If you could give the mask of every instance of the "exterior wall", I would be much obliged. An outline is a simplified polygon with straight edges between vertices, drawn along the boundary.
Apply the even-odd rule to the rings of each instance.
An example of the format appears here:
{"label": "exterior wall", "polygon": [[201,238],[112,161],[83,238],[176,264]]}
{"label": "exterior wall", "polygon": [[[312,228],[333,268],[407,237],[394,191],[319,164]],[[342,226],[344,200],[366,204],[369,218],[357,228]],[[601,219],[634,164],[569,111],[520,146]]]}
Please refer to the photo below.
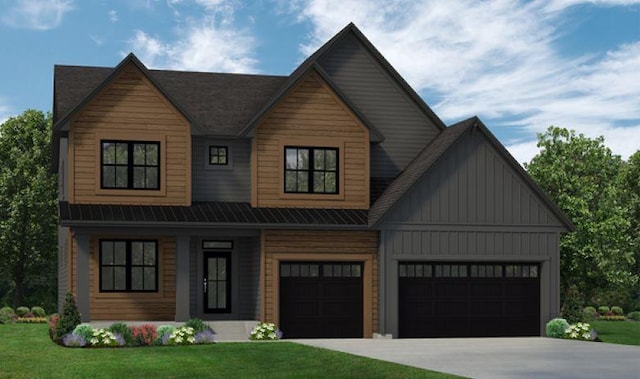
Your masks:
{"label": "exterior wall", "polygon": [[62,311],[64,300],[66,293],[69,289],[68,276],[68,264],[69,266],[68,254],[70,247],[70,242],[68,238],[69,234],[68,228],[58,226],[58,281],[57,302],[58,312]]}
{"label": "exterior wall", "polygon": [[61,201],[68,201],[68,185],[67,181],[68,169],[68,138],[60,138],[59,149],[58,179],[58,199]]}
{"label": "exterior wall", "polygon": [[[312,71],[298,84],[286,98],[281,101],[256,130],[254,141],[252,205],[259,207],[365,208],[369,208],[369,132],[322,80],[316,72]],[[284,194],[284,149],[285,145],[331,147],[339,147],[339,194]]]}
{"label": "exterior wall", "polygon": [[[192,179],[193,201],[220,201],[251,202],[251,140],[227,140],[194,138],[192,140]],[[225,166],[213,166],[208,164],[209,154],[209,145],[223,145],[229,147],[229,164]]]}
{"label": "exterior wall", "polygon": [[564,227],[519,175],[490,144],[484,134],[473,132],[464,136],[401,198],[399,202],[383,219],[380,246],[381,268],[381,304],[382,332],[398,336],[398,261],[477,262],[527,262],[540,264],[541,302],[540,307],[541,335],[546,322],[559,313],[559,239]]}
{"label": "exterior wall", "polygon": [[[144,76],[134,65],[130,64],[99,94],[82,109],[71,121],[69,136],[69,201],[76,203],[127,204],[186,205],[191,205],[191,146],[190,127],[187,121]],[[100,188],[100,139],[139,140],[160,142],[161,159],[160,190],[106,190]]]}
{"label": "exterior wall", "polygon": [[395,177],[439,132],[438,128],[418,107],[414,102],[353,35],[349,35],[324,54],[319,61],[332,80],[355,106],[376,128],[385,137],[384,142],[371,146],[371,177]]}
{"label": "exterior wall", "polygon": [[364,261],[363,283],[364,335],[367,339],[378,330],[378,273],[377,250],[377,232],[367,231],[307,231],[285,230],[264,230],[262,237],[262,246],[261,259],[264,263],[264,270],[262,274],[264,307],[261,311],[261,319],[278,324],[279,320],[279,262],[288,260],[305,261]]}

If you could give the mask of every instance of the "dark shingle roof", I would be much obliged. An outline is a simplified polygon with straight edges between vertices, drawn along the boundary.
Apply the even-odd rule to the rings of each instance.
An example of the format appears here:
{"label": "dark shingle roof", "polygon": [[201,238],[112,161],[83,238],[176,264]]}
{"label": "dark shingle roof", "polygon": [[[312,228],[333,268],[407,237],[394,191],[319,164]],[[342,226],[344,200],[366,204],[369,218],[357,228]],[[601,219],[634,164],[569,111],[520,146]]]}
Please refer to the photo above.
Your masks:
{"label": "dark shingle roof", "polygon": [[[235,136],[287,78],[283,76],[251,75],[239,74],[190,72],[162,70],[148,70],[148,75],[156,81],[205,133],[215,135]],[[113,72],[114,68],[67,66],[56,66],[54,70],[54,123],[62,119],[88,96]]]}
{"label": "dark shingle roof", "polygon": [[480,121],[476,116],[453,125],[445,129],[429,144],[420,152],[417,156],[398,176],[386,189],[369,210],[369,226],[375,225],[387,212],[415,183],[455,142],[462,135],[468,130]]}
{"label": "dark shingle roof", "polygon": [[71,204],[67,202],[59,202],[59,216],[61,225],[110,225],[114,224],[123,225],[143,224],[150,225],[165,225],[169,226],[181,224],[192,225],[237,225],[262,227],[291,225],[333,227],[367,228],[367,211],[359,209],[259,208],[253,208],[248,202],[195,202],[190,206],[111,205],[83,204]]}

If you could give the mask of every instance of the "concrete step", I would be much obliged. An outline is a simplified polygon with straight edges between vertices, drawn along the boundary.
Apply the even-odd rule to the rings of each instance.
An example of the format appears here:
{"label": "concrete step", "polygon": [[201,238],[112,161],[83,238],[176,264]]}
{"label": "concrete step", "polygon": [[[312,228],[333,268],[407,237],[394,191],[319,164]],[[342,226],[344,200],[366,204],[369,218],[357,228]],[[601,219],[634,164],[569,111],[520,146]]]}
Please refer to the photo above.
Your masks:
{"label": "concrete step", "polygon": [[[249,341],[248,337],[252,329],[257,325],[258,321],[248,320],[226,320],[222,321],[205,321],[216,333],[215,342],[245,342]],[[144,324],[153,324],[157,326],[164,325],[171,325],[178,327],[185,325],[181,322],[165,321],[121,321],[130,326],[136,326]],[[94,328],[107,328],[116,321],[95,321],[88,323]]]}

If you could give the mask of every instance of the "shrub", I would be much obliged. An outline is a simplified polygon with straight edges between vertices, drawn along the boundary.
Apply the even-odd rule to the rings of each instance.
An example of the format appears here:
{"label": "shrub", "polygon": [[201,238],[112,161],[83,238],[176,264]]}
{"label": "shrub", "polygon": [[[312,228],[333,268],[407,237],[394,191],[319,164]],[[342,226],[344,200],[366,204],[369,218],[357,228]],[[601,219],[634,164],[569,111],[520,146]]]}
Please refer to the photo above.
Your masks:
{"label": "shrub", "polygon": [[601,316],[597,319],[600,321],[625,321],[627,317],[623,316],[609,315],[603,315],[605,316]]}
{"label": "shrub", "polygon": [[599,306],[598,309],[598,313],[601,315],[605,315],[611,311],[609,307],[607,306]]}
{"label": "shrub", "polygon": [[214,343],[215,341],[215,333],[211,330],[206,330],[198,332],[195,336],[195,340],[194,343],[197,344],[205,344]]}
{"label": "shrub", "polygon": [[71,347],[85,347],[86,345],[86,340],[83,336],[74,334],[68,334],[63,338],[62,342],[64,346]]}
{"label": "shrub", "polygon": [[588,306],[583,309],[583,319],[586,320],[591,321],[596,319],[598,315],[598,314],[595,308],[591,306]]}
{"label": "shrub", "polygon": [[209,331],[213,331],[211,327],[202,320],[198,318],[193,318],[189,320],[183,325],[185,326],[193,328],[196,333],[209,330]]}
{"label": "shrub", "polygon": [[124,346],[125,342],[121,335],[115,334],[107,329],[94,329],[92,337],[89,342],[90,342],[91,346],[98,347],[111,347]]}
{"label": "shrub", "polygon": [[632,311],[634,312],[630,312],[627,316],[628,319],[636,321],[640,321],[640,311]]}
{"label": "shrub", "polygon": [[18,317],[25,317],[27,313],[31,312],[29,308],[24,306],[19,306],[21,307],[16,308],[15,312]]}
{"label": "shrub", "polygon": [[586,323],[578,322],[578,323],[570,325],[566,330],[564,335],[566,339],[586,340],[590,341],[594,339],[593,338],[591,332],[591,328],[590,324]]}
{"label": "shrub", "polygon": [[43,323],[41,324],[47,323],[47,319],[44,317],[22,317],[24,318],[19,317],[16,321],[17,323],[21,323],[38,324]]}
{"label": "shrub", "polygon": [[195,332],[193,328],[187,326],[183,326],[176,329],[170,334],[163,337],[163,345],[187,345],[195,343]]}
{"label": "shrub", "polygon": [[4,307],[0,309],[0,324],[8,324],[13,323],[16,321],[17,317],[12,307]]}
{"label": "shrub", "polygon": [[616,316],[620,316],[624,315],[624,312],[622,308],[618,306],[612,306],[611,308],[611,312]]}
{"label": "shrub", "polygon": [[565,332],[569,327],[569,323],[565,319],[561,318],[555,318],[551,320],[546,324],[546,336],[553,338],[564,338]]}
{"label": "shrub", "polygon": [[571,286],[568,290],[563,304],[561,310],[561,317],[568,321],[570,323],[576,323],[582,321],[583,315],[583,311],[582,307],[580,303],[580,294],[575,286]]}
{"label": "shrub", "polygon": [[134,326],[130,328],[133,336],[134,341],[134,345],[139,346],[147,346],[152,344],[156,341],[158,337],[155,325],[151,324],[144,324],[139,326]]}
{"label": "shrub", "polygon": [[90,341],[93,336],[94,328],[87,324],[81,324],[76,327],[72,333],[74,335],[80,336],[83,337],[85,341]]}
{"label": "shrub", "polygon": [[276,327],[274,323],[259,322],[252,330],[249,337],[250,340],[279,340],[282,336],[282,332],[278,329]]}
{"label": "shrub", "polygon": [[81,322],[80,315],[78,311],[74,297],[69,291],[65,297],[65,301],[63,307],[63,312],[59,319],[57,328],[55,332],[55,341],[61,341],[63,337],[67,335],[72,333],[76,326],[78,326]]}
{"label": "shrub", "polygon": [[59,318],[60,318],[58,314],[51,314],[49,318],[49,335],[51,340],[55,342],[58,342],[56,335],[56,333],[58,326],[59,322]]}
{"label": "shrub", "polygon": [[174,332],[176,328],[174,326],[170,325],[162,325],[157,328],[157,338],[155,342],[155,344],[159,345],[163,344],[163,339],[164,341],[165,337],[170,335]]}
{"label": "shrub", "polygon": [[41,307],[35,306],[31,308],[31,313],[36,317],[46,317],[46,313],[44,309]]}
{"label": "shrub", "polygon": [[111,326],[107,329],[116,335],[120,335],[124,340],[126,345],[130,346],[134,344],[134,339],[130,328],[125,323],[121,322],[117,322],[110,325]]}

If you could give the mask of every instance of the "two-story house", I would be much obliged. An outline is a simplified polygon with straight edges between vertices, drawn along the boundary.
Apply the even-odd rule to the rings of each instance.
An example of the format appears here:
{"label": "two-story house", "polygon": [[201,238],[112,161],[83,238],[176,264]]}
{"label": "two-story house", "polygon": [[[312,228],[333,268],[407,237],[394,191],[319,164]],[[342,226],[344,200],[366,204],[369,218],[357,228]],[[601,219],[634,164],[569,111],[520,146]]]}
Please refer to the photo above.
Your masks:
{"label": "two-story house", "polygon": [[207,320],[262,320],[276,323],[287,337],[371,337],[375,332],[396,337],[540,335],[545,322],[559,313],[559,236],[574,227],[476,117],[447,127],[353,24],[349,24],[287,76],[250,75],[150,70],[131,53],[113,68],[69,66],[54,67],[54,169],[59,175],[59,299],[68,291],[74,293],[83,320],[186,320],[195,316]]}

